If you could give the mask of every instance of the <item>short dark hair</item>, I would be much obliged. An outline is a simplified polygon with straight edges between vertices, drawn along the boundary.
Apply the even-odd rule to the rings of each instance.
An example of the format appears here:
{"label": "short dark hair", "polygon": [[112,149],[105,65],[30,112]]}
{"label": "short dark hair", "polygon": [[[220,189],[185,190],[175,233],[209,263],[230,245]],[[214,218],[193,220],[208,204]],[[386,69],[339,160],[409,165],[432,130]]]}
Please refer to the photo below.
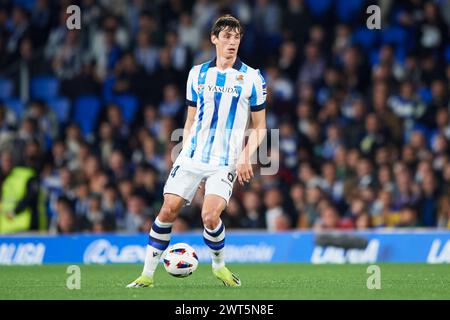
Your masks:
{"label": "short dark hair", "polygon": [[218,37],[220,32],[226,29],[237,30],[241,37],[242,37],[244,31],[243,28],[240,23],[239,20],[231,15],[227,14],[218,18],[214,24],[211,31],[211,35]]}

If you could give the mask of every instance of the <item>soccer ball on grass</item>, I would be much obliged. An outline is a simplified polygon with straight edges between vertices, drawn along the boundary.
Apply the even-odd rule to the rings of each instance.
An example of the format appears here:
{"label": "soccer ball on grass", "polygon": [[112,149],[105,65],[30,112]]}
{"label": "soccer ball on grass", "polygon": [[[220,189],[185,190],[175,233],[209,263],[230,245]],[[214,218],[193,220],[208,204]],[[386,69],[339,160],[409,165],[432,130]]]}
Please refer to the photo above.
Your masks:
{"label": "soccer ball on grass", "polygon": [[167,272],[171,275],[175,277],[186,277],[190,275],[197,269],[198,263],[198,258],[195,251],[192,247],[185,243],[178,243],[168,248],[163,258],[164,266]]}

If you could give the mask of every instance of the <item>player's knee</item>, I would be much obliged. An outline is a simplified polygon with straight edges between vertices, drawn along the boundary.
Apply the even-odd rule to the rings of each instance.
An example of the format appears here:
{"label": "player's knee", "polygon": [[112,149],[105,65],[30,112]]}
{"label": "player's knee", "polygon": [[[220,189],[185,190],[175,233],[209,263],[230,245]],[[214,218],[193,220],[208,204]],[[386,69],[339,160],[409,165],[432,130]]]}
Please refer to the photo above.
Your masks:
{"label": "player's knee", "polygon": [[165,203],[161,208],[159,213],[158,215],[158,219],[162,222],[172,223],[176,218],[178,213],[174,206]]}
{"label": "player's knee", "polygon": [[220,221],[219,214],[217,212],[211,211],[207,211],[202,213],[202,218],[205,229],[206,228],[211,230],[216,228],[218,225]]}

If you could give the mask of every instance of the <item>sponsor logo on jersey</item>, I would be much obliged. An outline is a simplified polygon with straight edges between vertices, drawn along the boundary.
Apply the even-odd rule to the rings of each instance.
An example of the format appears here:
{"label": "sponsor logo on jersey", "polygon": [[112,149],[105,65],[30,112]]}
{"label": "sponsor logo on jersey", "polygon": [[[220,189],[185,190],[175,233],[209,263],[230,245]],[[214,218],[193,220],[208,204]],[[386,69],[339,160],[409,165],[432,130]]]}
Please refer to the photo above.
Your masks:
{"label": "sponsor logo on jersey", "polygon": [[225,93],[238,94],[238,88],[236,87],[224,87],[212,85],[207,85],[206,90],[207,91],[217,93]]}

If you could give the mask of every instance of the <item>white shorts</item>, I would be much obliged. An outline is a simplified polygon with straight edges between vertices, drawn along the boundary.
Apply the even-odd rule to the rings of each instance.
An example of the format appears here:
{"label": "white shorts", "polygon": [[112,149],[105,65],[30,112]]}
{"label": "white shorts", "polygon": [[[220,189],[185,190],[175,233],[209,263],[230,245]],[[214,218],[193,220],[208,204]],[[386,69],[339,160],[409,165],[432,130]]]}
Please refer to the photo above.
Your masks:
{"label": "white shorts", "polygon": [[205,196],[209,194],[217,195],[225,199],[227,205],[232,193],[234,183],[237,177],[235,168],[229,167],[212,168],[201,164],[194,164],[176,160],[172,168],[165,184],[163,194],[174,194],[179,196],[186,200],[186,205],[190,204],[196,193],[199,185],[205,179]]}

